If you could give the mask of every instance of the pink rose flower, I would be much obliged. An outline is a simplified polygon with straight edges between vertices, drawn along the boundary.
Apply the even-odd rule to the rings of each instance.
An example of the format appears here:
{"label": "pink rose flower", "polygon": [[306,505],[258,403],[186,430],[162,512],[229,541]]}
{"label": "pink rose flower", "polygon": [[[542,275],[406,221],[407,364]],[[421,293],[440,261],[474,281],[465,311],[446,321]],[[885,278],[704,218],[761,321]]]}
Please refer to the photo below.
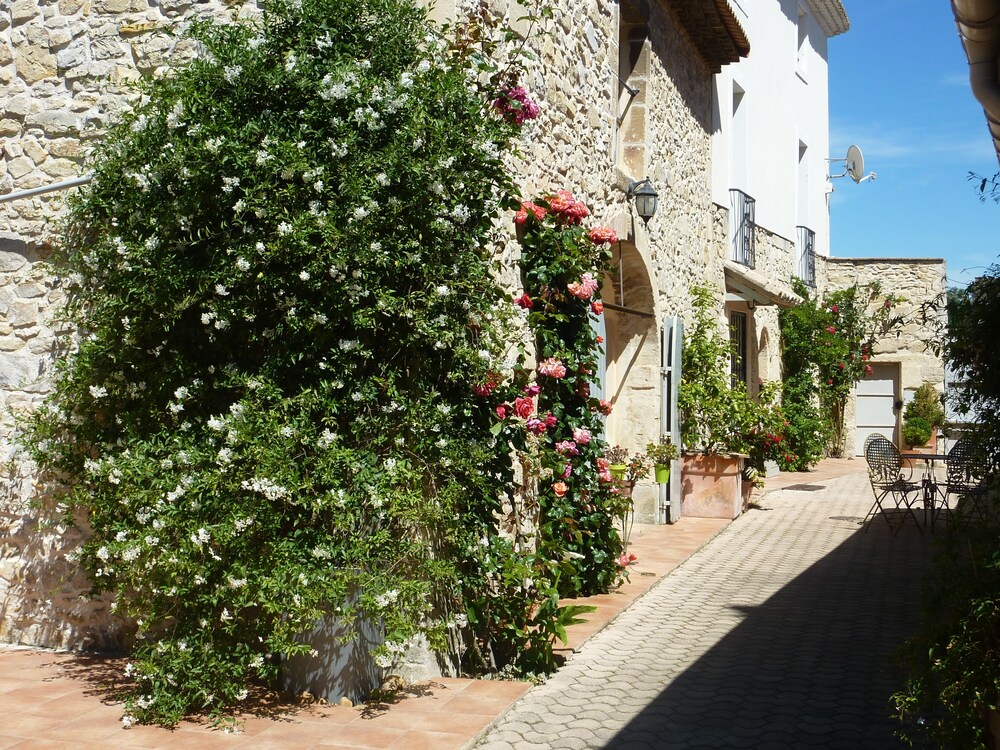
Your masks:
{"label": "pink rose flower", "polygon": [[610,463],[608,459],[601,457],[597,458],[598,473],[600,482],[609,483],[613,481],[613,476],[610,470]]}
{"label": "pink rose flower", "polygon": [[555,426],[557,422],[556,417],[549,411],[544,418],[544,422],[546,427],[551,428]]}
{"label": "pink rose flower", "polygon": [[567,289],[572,295],[584,300],[590,299],[598,287],[598,283],[591,273],[583,273],[579,282],[572,282],[567,285]]}
{"label": "pink rose flower", "polygon": [[[598,300],[591,302],[591,311],[598,315],[602,314],[604,311],[604,305],[602,301]],[[602,337],[598,337],[599,339]]]}
{"label": "pink rose flower", "polygon": [[825,329],[828,333],[832,334],[836,333],[836,328],[833,326],[829,326]]}
{"label": "pink rose flower", "polygon": [[567,440],[557,442],[555,446],[557,452],[563,455],[579,455],[578,445],[572,441]]}
{"label": "pink rose flower", "polygon": [[576,200],[567,190],[560,190],[553,196],[548,196],[549,208],[556,216],[556,220],[564,224],[576,225],[581,223],[584,218],[590,214],[585,204]]}
{"label": "pink rose flower", "polygon": [[540,392],[540,386],[536,383],[532,383],[523,389],[523,393],[527,396],[537,396]]}
{"label": "pink rose flower", "polygon": [[541,363],[538,367],[538,374],[556,379],[565,377],[567,373],[566,368],[558,358],[548,358]]}
{"label": "pink rose flower", "polygon": [[602,226],[591,229],[588,234],[588,238],[595,244],[613,243],[618,242],[618,238],[614,229]]}
{"label": "pink rose flower", "polygon": [[507,404],[501,404],[496,407],[495,411],[501,420],[506,419],[508,413],[509,407]]}
{"label": "pink rose flower", "polygon": [[830,307],[830,311],[835,315],[839,313],[839,308],[837,305],[833,305]]}
{"label": "pink rose flower", "polygon": [[540,435],[544,433],[547,428],[545,422],[536,417],[532,417],[526,420],[526,429],[533,434]]}
{"label": "pink rose flower", "polygon": [[558,497],[563,497],[568,491],[568,485],[561,481],[553,483],[552,487],[554,494]]}
{"label": "pink rose flower", "polygon": [[563,470],[562,474],[562,478],[568,478],[572,473],[572,466],[570,463],[566,463]]}
{"label": "pink rose flower", "polygon": [[501,96],[493,102],[494,109],[506,120],[510,123],[520,125],[527,121],[536,119],[540,113],[540,108],[529,96],[524,87],[519,85],[511,87],[503,91]]}
{"label": "pink rose flower", "polygon": [[588,444],[593,436],[590,431],[584,428],[573,428],[573,439],[577,444],[584,445]]}

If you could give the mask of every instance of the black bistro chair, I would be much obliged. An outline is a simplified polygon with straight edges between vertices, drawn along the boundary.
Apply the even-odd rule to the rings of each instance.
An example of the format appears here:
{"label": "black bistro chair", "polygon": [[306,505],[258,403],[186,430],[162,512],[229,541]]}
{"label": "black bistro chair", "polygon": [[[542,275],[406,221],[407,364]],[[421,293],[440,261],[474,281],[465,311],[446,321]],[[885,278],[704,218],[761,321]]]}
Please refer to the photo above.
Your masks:
{"label": "black bistro chair", "polygon": [[[866,442],[864,451],[875,500],[865,519],[865,528],[866,532],[877,515],[882,515],[895,533],[899,532],[906,520],[907,516],[912,517],[919,530],[924,533],[912,506],[923,501],[923,489],[920,485],[903,476],[901,460],[898,450],[894,444],[882,435],[874,434]],[[894,525],[894,519],[898,519],[898,523]]]}
{"label": "black bistro chair", "polygon": [[958,496],[957,510],[965,521],[977,520],[987,522],[987,459],[985,453],[977,448],[974,442],[966,437],[961,437],[948,452],[946,462],[947,480],[941,488],[947,507],[950,494]]}

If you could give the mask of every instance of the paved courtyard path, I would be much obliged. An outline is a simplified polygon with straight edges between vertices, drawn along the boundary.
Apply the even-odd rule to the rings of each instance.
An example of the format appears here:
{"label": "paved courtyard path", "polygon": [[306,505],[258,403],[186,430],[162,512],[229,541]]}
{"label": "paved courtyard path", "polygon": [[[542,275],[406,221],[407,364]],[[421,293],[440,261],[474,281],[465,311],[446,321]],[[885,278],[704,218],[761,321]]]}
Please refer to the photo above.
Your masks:
{"label": "paved courtyard path", "polygon": [[922,576],[929,564],[931,535],[909,524],[894,537],[885,523],[875,523],[867,534],[858,525],[871,503],[871,493],[865,473],[854,473],[797,489],[783,489],[766,494],[759,506],[738,519],[583,646],[552,679],[526,692],[475,745],[480,750],[534,750],[596,748],[678,749],[768,748],[881,749],[903,747],[894,737],[888,698],[900,684],[900,669],[892,657],[897,646],[913,629],[918,615]]}

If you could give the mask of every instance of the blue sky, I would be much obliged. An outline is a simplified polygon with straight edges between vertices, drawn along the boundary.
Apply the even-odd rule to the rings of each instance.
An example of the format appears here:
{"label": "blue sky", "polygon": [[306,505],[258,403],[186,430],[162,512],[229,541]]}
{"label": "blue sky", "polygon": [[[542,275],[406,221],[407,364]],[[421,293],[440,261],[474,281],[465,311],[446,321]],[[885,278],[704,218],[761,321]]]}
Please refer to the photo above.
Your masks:
{"label": "blue sky", "polygon": [[[949,283],[959,285],[980,274],[984,267],[1000,260],[1000,205],[980,202],[967,173],[994,174],[999,168],[982,109],[971,93],[968,80],[968,68],[948,0],[844,0],[852,29],[829,41],[830,132],[832,157],[843,157],[852,142],[863,150],[867,171],[875,170],[878,180],[855,184],[848,178],[834,179],[830,207],[833,256],[840,257],[930,257],[946,259]],[[831,164],[834,175],[842,163]]]}

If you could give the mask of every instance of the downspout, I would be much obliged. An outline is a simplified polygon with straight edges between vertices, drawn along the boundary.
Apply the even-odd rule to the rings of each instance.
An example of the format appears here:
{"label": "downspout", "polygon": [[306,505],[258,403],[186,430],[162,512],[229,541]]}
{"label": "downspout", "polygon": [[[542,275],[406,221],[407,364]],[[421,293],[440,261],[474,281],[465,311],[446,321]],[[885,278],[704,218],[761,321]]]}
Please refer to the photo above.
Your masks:
{"label": "downspout", "polygon": [[970,82],[973,93],[983,106],[997,155],[1000,161],[1000,0],[952,0],[952,6],[960,37],[970,65]]}

